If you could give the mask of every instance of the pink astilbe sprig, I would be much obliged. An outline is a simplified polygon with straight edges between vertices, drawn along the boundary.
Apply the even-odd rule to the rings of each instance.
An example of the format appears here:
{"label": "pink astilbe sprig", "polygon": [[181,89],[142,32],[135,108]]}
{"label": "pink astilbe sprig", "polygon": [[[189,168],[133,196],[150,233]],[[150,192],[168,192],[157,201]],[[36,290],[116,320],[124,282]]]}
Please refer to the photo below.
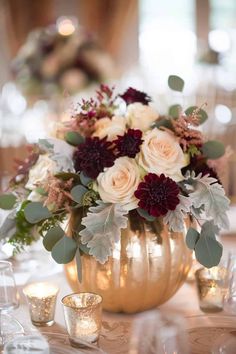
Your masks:
{"label": "pink astilbe sprig", "polygon": [[65,132],[71,130],[76,131],[86,137],[91,136],[94,130],[94,126],[96,121],[100,119],[105,117],[112,118],[114,111],[115,107],[114,102],[115,99],[114,94],[114,87],[110,88],[109,86],[105,85],[100,85],[100,89],[96,91],[96,99],[91,98],[88,100],[84,99],[74,107],[71,119],[65,123]]}
{"label": "pink astilbe sprig", "polygon": [[47,194],[47,197],[44,203],[45,206],[53,206],[53,208],[57,210],[61,209],[65,209],[69,211],[69,208],[72,202],[72,197],[71,199],[70,191],[73,185],[73,179],[70,179],[66,181],[60,179],[54,176],[50,176],[47,180],[47,181],[43,187],[43,188]]}
{"label": "pink astilbe sprig", "polygon": [[180,144],[184,151],[185,152],[187,151],[190,146],[195,146],[198,148],[202,147],[203,142],[203,138],[202,133],[198,130],[193,128],[198,126],[199,124],[198,110],[197,109],[190,115],[186,115],[182,113],[178,118],[174,120],[173,118],[172,123],[172,125],[174,129],[175,133],[179,138],[180,140],[179,139]]}

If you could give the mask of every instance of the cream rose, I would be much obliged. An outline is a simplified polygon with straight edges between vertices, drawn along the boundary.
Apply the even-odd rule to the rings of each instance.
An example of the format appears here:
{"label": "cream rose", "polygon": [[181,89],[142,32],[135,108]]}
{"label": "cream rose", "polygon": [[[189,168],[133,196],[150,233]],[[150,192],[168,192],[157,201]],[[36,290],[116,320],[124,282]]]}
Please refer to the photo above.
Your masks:
{"label": "cream rose", "polygon": [[48,177],[48,172],[52,173],[56,172],[56,162],[51,159],[46,154],[44,155],[40,155],[36,163],[31,169],[29,173],[29,176],[28,181],[25,186],[26,188],[30,190],[34,190],[37,186],[38,185],[45,181]]}
{"label": "cream rose", "polygon": [[153,130],[146,132],[143,138],[145,140],[141,146],[141,150],[138,157],[138,161],[141,166],[148,172],[155,173],[159,175],[163,173],[177,182],[183,179],[182,175],[181,170],[186,164],[185,156],[178,142],[178,139],[173,135],[171,133],[154,128]]}
{"label": "cream rose", "polygon": [[128,106],[127,113],[126,117],[128,125],[132,128],[140,129],[140,130],[144,131],[148,130],[153,122],[158,118],[158,114],[152,107],[148,105],[144,105],[141,103],[133,103]]}
{"label": "cream rose", "polygon": [[100,173],[97,180],[98,184],[98,191],[102,200],[105,202],[114,203],[120,203],[128,211],[136,208],[138,202],[134,195],[140,181],[140,173],[139,168],[135,160],[127,157],[121,157],[115,160],[115,164],[111,167],[106,169],[104,172]]}
{"label": "cream rose", "polygon": [[117,136],[118,135],[124,135],[126,127],[126,123],[124,118],[122,117],[117,116],[113,116],[112,119],[106,117],[104,118],[99,119],[95,124],[95,131],[92,135],[98,137],[101,139],[107,136],[109,141],[114,140]]}

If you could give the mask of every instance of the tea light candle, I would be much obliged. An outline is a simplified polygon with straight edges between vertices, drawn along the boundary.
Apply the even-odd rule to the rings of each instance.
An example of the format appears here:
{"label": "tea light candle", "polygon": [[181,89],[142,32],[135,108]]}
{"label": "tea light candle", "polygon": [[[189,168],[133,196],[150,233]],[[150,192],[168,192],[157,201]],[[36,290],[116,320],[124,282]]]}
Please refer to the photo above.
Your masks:
{"label": "tea light candle", "polygon": [[58,287],[52,284],[44,282],[40,282],[38,283],[33,283],[26,286],[23,291],[28,301],[31,319],[32,323],[36,326],[50,326],[54,323],[54,319],[56,302],[57,295],[59,290]]}
{"label": "tea light candle", "polygon": [[75,294],[72,294],[64,297],[62,300],[66,325],[68,332],[70,341],[72,346],[79,347],[83,347],[85,343],[92,343],[98,340],[101,327],[101,323],[102,299],[100,295],[89,293],[79,293]]}
{"label": "tea light candle", "polygon": [[218,312],[223,310],[223,306],[225,291],[225,287],[227,274],[227,270],[222,267],[214,267],[210,269],[202,268],[195,273],[196,277],[198,292],[199,297],[200,309],[205,312]]}

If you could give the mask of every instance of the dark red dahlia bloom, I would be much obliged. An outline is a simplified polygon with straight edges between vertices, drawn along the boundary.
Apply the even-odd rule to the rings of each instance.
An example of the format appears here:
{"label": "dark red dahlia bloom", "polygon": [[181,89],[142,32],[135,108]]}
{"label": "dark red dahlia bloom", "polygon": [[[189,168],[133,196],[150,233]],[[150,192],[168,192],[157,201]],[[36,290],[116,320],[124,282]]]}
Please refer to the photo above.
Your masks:
{"label": "dark red dahlia bloom", "polygon": [[117,150],[117,154],[119,157],[123,156],[127,156],[131,158],[135,158],[136,154],[140,151],[140,146],[144,140],[140,139],[142,138],[142,132],[138,129],[128,129],[127,133],[126,133],[122,136],[118,136],[116,140],[114,142]]}
{"label": "dark red dahlia bloom", "polygon": [[149,105],[148,104],[151,100],[150,96],[149,96],[145,93],[130,87],[124,94],[120,95],[120,97],[125,101],[127,105],[137,102],[139,102],[145,105]]}
{"label": "dark red dahlia bloom", "polygon": [[159,176],[150,172],[149,174],[145,176],[144,181],[139,184],[138,188],[135,193],[136,198],[140,200],[138,204],[141,208],[145,210],[151,215],[157,217],[164,215],[170,210],[175,210],[176,206],[179,204],[179,200],[178,196],[179,192],[179,188],[175,181],[168,177],[163,174]]}
{"label": "dark red dahlia bloom", "polygon": [[73,156],[74,164],[76,172],[82,171],[89,177],[95,179],[99,174],[99,173],[103,171],[105,167],[110,167],[114,164],[115,156],[112,149],[112,143],[107,141],[106,138],[100,139],[97,137],[93,138],[86,138],[85,142],[79,145]]}

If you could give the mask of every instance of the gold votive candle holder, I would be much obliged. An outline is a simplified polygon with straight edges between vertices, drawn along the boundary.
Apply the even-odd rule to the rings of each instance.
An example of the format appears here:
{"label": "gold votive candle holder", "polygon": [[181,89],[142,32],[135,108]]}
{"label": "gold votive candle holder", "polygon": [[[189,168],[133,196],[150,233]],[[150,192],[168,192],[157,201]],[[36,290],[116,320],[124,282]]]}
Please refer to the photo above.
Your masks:
{"label": "gold votive candle holder", "polygon": [[200,309],[204,312],[212,313],[215,312],[219,312],[223,310],[224,302],[224,298],[226,293],[227,275],[227,269],[223,267],[217,266],[219,267],[213,267],[209,269],[205,268],[201,268],[195,273],[199,299],[199,303]]}
{"label": "gold votive candle holder", "polygon": [[54,322],[55,311],[57,296],[59,289],[56,285],[45,282],[39,282],[37,283],[33,283],[26,286],[23,290],[23,292],[27,299],[28,303],[31,320],[34,326],[51,326]]}
{"label": "gold votive candle holder", "polygon": [[65,296],[62,300],[64,311],[65,321],[71,345],[75,347],[84,347],[86,343],[93,343],[98,341],[99,336],[101,328],[102,306],[102,298],[100,295],[92,293],[76,293]]}

